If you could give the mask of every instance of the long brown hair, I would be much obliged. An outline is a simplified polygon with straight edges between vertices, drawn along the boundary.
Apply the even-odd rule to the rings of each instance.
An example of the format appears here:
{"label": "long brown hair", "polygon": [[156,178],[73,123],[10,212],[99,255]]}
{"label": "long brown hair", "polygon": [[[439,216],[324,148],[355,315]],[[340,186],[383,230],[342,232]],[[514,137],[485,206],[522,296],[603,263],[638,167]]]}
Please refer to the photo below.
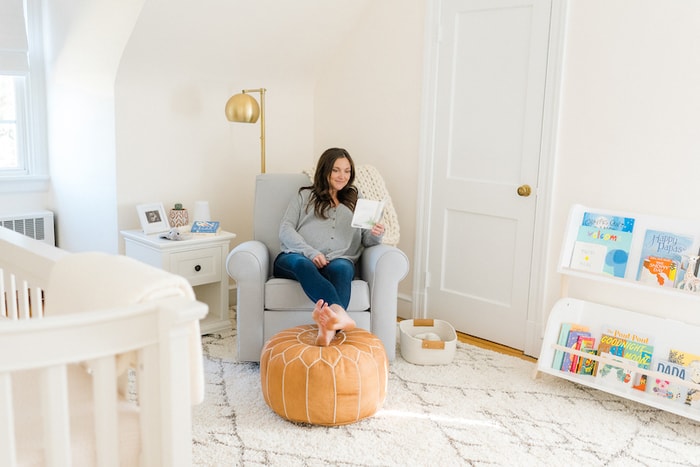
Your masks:
{"label": "long brown hair", "polygon": [[329,180],[334,164],[337,159],[346,158],[350,164],[351,172],[348,182],[343,189],[337,192],[337,196],[339,203],[345,205],[352,211],[354,211],[358,196],[358,192],[353,183],[356,175],[354,161],[346,150],[341,148],[330,148],[323,152],[319,159],[315,169],[313,185],[301,188],[300,191],[304,189],[308,189],[312,191],[309,204],[313,204],[315,215],[324,219],[328,218],[328,211],[333,205]]}

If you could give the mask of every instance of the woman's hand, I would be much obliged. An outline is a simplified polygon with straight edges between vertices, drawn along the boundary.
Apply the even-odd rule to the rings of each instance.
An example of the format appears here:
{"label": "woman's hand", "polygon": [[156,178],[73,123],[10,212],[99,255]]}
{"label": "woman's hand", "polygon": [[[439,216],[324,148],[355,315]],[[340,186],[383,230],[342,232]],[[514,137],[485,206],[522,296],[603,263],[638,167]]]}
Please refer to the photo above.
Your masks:
{"label": "woman's hand", "polygon": [[316,256],[315,256],[312,261],[317,268],[320,269],[324,267],[329,263],[327,259],[324,254],[320,254]]}
{"label": "woman's hand", "polygon": [[371,234],[375,236],[381,236],[385,232],[385,228],[383,224],[377,223],[376,223],[371,230]]}

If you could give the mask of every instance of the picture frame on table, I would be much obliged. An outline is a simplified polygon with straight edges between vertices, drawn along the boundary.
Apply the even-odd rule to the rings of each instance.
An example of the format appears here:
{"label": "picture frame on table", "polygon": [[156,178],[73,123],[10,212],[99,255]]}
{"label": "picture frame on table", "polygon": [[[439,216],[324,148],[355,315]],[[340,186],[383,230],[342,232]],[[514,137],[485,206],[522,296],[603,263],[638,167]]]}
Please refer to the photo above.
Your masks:
{"label": "picture frame on table", "polygon": [[144,234],[155,234],[165,232],[170,230],[169,221],[162,202],[156,202],[152,203],[142,204],[136,206],[139,219]]}

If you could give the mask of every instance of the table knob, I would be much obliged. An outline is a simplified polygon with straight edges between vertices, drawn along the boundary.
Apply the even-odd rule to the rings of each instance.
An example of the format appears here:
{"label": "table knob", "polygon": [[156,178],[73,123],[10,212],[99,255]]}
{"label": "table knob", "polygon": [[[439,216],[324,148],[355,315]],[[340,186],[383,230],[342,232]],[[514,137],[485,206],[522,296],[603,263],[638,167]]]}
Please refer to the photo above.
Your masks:
{"label": "table knob", "polygon": [[194,268],[196,272],[199,272],[201,270],[201,266],[200,265],[196,265]]}

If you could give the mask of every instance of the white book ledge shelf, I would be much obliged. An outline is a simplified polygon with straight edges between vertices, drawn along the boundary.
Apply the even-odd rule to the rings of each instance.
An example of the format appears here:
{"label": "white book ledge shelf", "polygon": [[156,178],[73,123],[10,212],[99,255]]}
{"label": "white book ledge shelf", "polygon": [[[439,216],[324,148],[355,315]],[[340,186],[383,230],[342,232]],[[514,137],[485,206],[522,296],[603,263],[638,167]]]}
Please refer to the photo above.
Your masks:
{"label": "white book ledge shelf", "polygon": [[[678,348],[700,355],[700,328],[683,323],[572,298],[562,298],[554,306],[549,317],[537,366],[538,371],[610,393],[695,420],[700,422],[700,409],[688,406],[681,401],[670,401],[650,392],[645,392],[629,387],[604,383],[596,376],[572,373],[552,368],[552,364],[556,350],[563,350],[569,353],[604,362],[608,361],[618,367],[625,367],[648,376],[649,381],[658,377],[684,385],[690,388],[700,390],[700,385],[676,379],[669,375],[638,368],[632,364],[628,365],[557,345],[561,324],[567,322],[584,324],[590,328],[591,335],[599,342],[602,331],[605,326],[627,329],[633,328],[636,333],[654,336],[654,355],[667,355],[671,348]],[[660,332],[663,328],[663,337]]]}
{"label": "white book ledge shelf", "polygon": [[[678,350],[695,355],[700,355],[700,326],[661,317],[564,296],[556,302],[548,318],[536,372],[541,372],[613,394],[700,422],[700,401],[687,406],[684,400],[669,400],[650,391],[652,384],[657,378],[691,390],[700,391],[700,384],[687,379],[683,380],[667,374],[654,371],[657,360],[668,360],[669,350]],[[687,256],[697,255],[700,244],[700,222],[674,219],[667,219],[588,208],[578,205],[572,208],[558,269],[562,276],[562,295],[568,295],[567,287],[568,281],[583,278],[647,292],[686,297],[692,300],[700,300],[700,292],[693,292],[637,280],[640,268],[640,263],[647,253],[645,249],[645,236],[647,231],[654,230],[687,235],[690,239],[689,251],[694,252]],[[580,266],[572,267],[577,242],[583,217],[587,212],[635,219],[633,234],[628,238],[627,255],[627,266],[623,277],[620,271],[618,277],[594,270],[588,271]],[[572,349],[559,344],[562,323],[574,323],[588,327],[597,348],[602,335],[613,329],[629,331],[642,336],[648,336],[653,347],[652,363],[649,370],[638,368],[633,361],[626,362]],[[647,376],[647,390],[643,391],[621,384],[612,384],[597,376],[580,374],[552,368],[557,351],[593,360],[602,364],[606,363]],[[687,262],[682,267],[687,268]]]}

